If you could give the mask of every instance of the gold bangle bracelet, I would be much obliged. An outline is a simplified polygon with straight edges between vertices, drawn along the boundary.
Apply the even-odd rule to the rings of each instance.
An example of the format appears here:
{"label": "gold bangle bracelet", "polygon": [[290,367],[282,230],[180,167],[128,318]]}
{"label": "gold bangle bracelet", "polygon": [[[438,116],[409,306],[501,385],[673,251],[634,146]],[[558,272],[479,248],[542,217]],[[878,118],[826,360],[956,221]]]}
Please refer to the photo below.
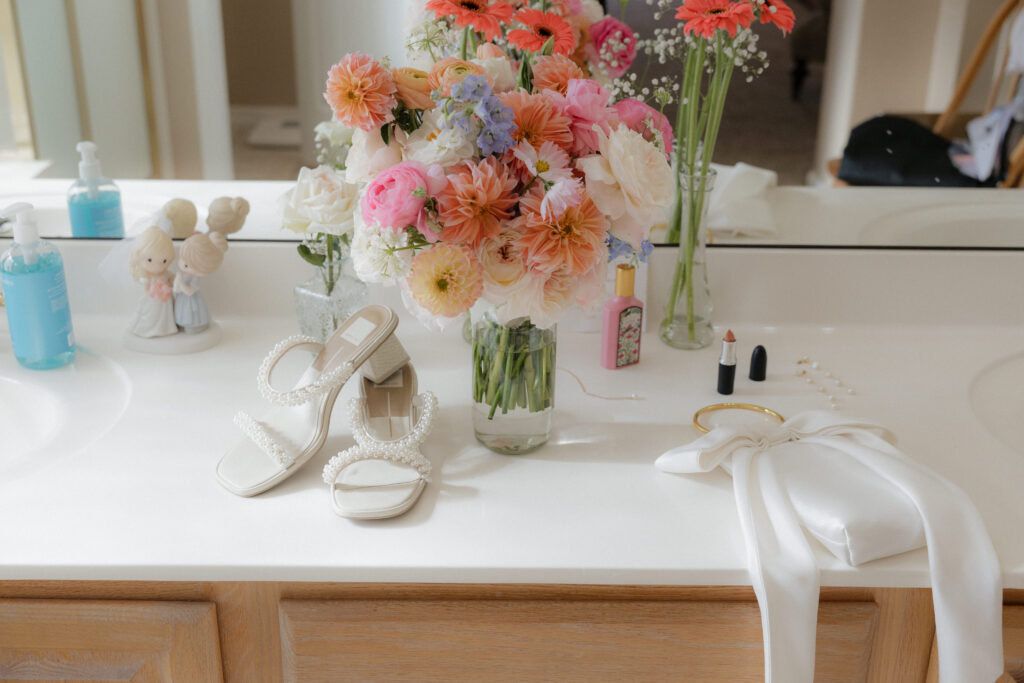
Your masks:
{"label": "gold bangle bracelet", "polygon": [[693,417],[693,422],[696,428],[702,433],[707,433],[711,430],[700,422],[700,417],[705,414],[722,410],[737,409],[758,412],[776,418],[780,423],[785,422],[785,418],[777,412],[768,408],[754,404],[733,402],[735,403],[721,403],[708,405],[696,411]]}

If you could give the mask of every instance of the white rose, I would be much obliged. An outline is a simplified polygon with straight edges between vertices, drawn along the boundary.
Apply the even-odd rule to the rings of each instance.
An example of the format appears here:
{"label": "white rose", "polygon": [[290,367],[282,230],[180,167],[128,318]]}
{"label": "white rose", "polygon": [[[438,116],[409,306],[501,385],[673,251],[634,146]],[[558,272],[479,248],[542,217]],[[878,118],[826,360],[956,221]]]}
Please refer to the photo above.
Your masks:
{"label": "white rose", "polygon": [[663,152],[636,132],[621,124],[608,135],[595,126],[599,144],[599,154],[577,159],[577,166],[585,175],[586,190],[599,210],[610,218],[612,234],[639,250],[643,239],[648,237],[651,227],[664,220],[665,211],[674,199],[675,187],[671,170]]}
{"label": "white rose", "polygon": [[529,283],[526,266],[515,242],[519,234],[515,227],[506,223],[497,237],[484,237],[477,250],[477,256],[483,268],[483,277],[484,281],[483,298],[492,304],[499,305],[509,300],[512,295]]}
{"label": "white rose", "polygon": [[429,165],[438,164],[445,167],[472,158],[477,154],[476,139],[479,134],[480,124],[474,120],[473,126],[468,134],[463,132],[456,127],[445,129],[441,127],[442,114],[437,108],[424,113],[421,126],[408,137],[404,147],[404,155],[406,159]]}
{"label": "white rose", "polygon": [[294,188],[280,199],[283,227],[296,232],[309,234],[324,233],[335,235],[351,234],[353,230],[353,214],[357,212],[359,186],[345,182],[344,174],[328,166],[320,166],[314,169],[302,168]]}
{"label": "white rose", "polygon": [[353,136],[355,129],[349,127],[336,120],[327,120],[316,125],[314,129],[315,137],[323,139],[333,146],[338,147],[346,145],[351,145]]}
{"label": "white rose", "polygon": [[469,61],[482,67],[485,71],[487,77],[492,86],[492,91],[495,93],[507,92],[516,89],[518,84],[517,75],[514,70],[511,63],[507,58],[501,57],[495,58],[483,59],[473,59]]}
{"label": "white rose", "polygon": [[366,131],[356,129],[352,137],[352,146],[346,158],[346,180],[350,183],[368,183],[380,172],[402,161],[401,142],[405,135],[400,129],[395,129],[395,135],[386,146],[378,130]]}

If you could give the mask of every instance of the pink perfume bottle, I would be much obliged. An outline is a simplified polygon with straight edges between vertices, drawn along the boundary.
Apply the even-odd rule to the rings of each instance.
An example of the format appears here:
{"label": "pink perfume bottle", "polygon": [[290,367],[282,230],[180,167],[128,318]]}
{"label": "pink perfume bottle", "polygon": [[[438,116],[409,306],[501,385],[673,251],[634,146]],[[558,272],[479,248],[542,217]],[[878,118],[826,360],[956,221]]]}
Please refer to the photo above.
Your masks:
{"label": "pink perfume bottle", "polygon": [[604,306],[602,338],[601,363],[604,368],[613,369],[635,364],[639,361],[643,310],[643,303],[633,295],[634,289],[635,270],[632,265],[620,264],[616,268],[615,296],[606,302]]}

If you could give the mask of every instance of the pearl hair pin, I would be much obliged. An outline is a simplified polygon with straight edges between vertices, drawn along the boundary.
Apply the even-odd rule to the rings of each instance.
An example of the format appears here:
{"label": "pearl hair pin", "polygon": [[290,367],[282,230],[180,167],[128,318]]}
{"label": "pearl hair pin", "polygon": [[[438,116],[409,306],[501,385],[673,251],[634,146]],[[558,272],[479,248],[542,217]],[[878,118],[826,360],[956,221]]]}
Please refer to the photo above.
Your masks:
{"label": "pearl hair pin", "polygon": [[819,361],[812,360],[807,356],[803,356],[795,362],[795,375],[820,393],[825,394],[831,410],[838,410],[840,406],[838,400],[840,394],[855,395],[854,388],[845,383],[832,372],[824,368]]}

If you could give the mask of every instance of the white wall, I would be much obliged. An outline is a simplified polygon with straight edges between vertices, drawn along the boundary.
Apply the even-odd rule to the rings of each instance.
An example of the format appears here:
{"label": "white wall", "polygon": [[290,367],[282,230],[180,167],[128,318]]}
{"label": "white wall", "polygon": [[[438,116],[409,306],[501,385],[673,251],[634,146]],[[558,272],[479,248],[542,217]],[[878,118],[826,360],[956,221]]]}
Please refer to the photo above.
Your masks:
{"label": "white wall", "polygon": [[11,103],[8,94],[8,85],[5,74],[3,55],[3,51],[0,49],[0,156],[5,152],[11,152],[17,150],[17,145],[14,134],[11,107]]}
{"label": "white wall", "polygon": [[394,67],[405,63],[404,50],[405,17],[410,0],[293,0],[293,25],[296,56],[296,82],[302,132],[302,159],[307,164],[314,164],[313,129],[316,124],[331,117],[331,111],[322,97],[328,70],[347,53],[358,51],[379,58],[389,56]]}

